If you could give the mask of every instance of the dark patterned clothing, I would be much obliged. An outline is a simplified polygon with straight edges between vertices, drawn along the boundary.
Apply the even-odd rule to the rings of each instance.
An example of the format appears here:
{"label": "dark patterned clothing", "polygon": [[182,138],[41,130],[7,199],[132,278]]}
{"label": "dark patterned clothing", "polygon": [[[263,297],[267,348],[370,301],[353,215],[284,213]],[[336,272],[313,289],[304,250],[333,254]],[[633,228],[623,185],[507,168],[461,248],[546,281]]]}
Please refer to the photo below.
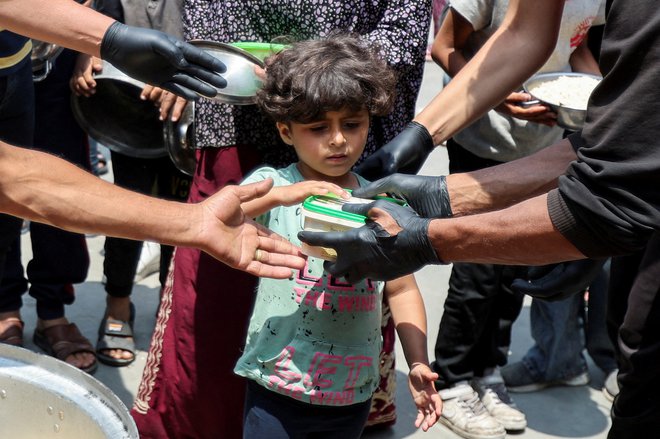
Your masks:
{"label": "dark patterned clothing", "polygon": [[[201,39],[220,42],[250,41],[273,42],[284,38],[298,40],[323,36],[335,30],[356,32],[377,43],[388,62],[399,74],[396,103],[391,115],[374,120],[363,158],[367,156],[399,133],[414,116],[415,104],[423,73],[423,66],[431,12],[431,1],[398,0],[394,1],[374,0],[335,1],[329,0],[245,0],[233,2],[223,2],[215,0],[184,0],[184,34],[187,39]],[[234,106],[201,99],[196,108],[196,147],[223,147],[241,144],[257,145],[265,155],[264,162],[275,167],[283,167],[295,161],[294,153],[281,142],[272,122],[260,113],[256,106]]]}

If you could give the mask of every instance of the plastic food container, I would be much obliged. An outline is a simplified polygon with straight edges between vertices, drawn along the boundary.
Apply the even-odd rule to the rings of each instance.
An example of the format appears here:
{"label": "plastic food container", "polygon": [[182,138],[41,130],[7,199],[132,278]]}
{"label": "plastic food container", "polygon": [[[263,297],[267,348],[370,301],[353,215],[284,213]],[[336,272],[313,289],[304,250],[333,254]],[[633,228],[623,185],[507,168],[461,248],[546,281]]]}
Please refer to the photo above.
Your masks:
{"label": "plastic food container", "polygon": [[[363,226],[367,219],[365,216],[343,211],[341,207],[345,204],[351,204],[370,203],[375,200],[352,197],[348,199],[343,199],[333,195],[315,195],[307,198],[303,203],[302,208],[302,215],[303,229],[307,231],[322,232],[338,232],[345,231]],[[302,252],[307,255],[330,261],[335,261],[337,256],[336,251],[331,248],[316,246],[312,246],[302,241]],[[392,198],[379,196],[375,199],[383,199],[400,204],[405,204],[402,202]]]}

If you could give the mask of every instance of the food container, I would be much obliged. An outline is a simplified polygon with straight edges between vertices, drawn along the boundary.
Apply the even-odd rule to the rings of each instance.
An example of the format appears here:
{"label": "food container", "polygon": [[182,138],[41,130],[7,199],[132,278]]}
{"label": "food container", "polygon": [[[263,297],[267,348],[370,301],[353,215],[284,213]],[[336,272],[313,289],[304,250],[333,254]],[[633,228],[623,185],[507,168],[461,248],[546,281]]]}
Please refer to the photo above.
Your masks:
{"label": "food container", "polygon": [[[564,72],[536,74],[522,85],[524,90],[539,101],[549,106],[557,115],[557,125],[567,130],[577,131],[583,128],[589,96],[602,77],[582,73]],[[553,84],[560,87],[552,87]]]}
{"label": "food container", "polygon": [[[357,204],[370,203],[375,200],[352,197],[348,199],[340,198],[334,195],[315,195],[309,197],[303,202],[302,211],[302,225],[304,230],[318,232],[340,232],[363,226],[367,218],[362,215],[343,211],[341,207],[345,204]],[[337,254],[335,250],[331,248],[316,246],[312,246],[302,241],[302,252],[307,255],[330,261],[336,260]],[[379,196],[375,199],[382,199],[402,205],[404,203],[398,200],[392,198]]]}

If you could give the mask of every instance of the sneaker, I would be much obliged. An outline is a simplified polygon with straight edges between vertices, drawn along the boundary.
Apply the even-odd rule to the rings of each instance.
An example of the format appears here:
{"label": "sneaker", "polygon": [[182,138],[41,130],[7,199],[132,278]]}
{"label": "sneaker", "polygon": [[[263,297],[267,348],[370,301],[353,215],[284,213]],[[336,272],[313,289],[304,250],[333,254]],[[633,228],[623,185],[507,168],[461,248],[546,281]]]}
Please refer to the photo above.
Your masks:
{"label": "sneaker", "polygon": [[520,431],[525,429],[527,425],[525,414],[520,411],[510,397],[506,387],[500,376],[490,377],[476,378],[472,381],[472,386],[479,396],[483,404],[492,417],[499,421],[506,430],[511,431]]}
{"label": "sneaker", "polygon": [[618,373],[618,369],[616,369],[609,373],[604,381],[604,385],[602,389],[604,395],[609,401],[613,401],[619,392],[619,388],[617,379]]}
{"label": "sneaker", "polygon": [[159,271],[160,267],[160,244],[152,242],[144,241],[137,268],[134,282],[138,282],[147,277]]}
{"label": "sneaker", "polygon": [[478,395],[470,385],[465,382],[458,384],[451,388],[441,390],[439,393],[443,401],[442,413],[439,419],[440,424],[441,423],[460,436],[467,439],[504,439],[507,433],[501,423],[491,416],[482,403]]}
{"label": "sneaker", "polygon": [[505,366],[501,368],[501,373],[507,388],[510,392],[519,393],[525,393],[538,391],[549,387],[558,386],[565,386],[574,387],[586,385],[591,381],[587,372],[583,372],[575,376],[552,381],[536,381],[527,368],[522,362],[517,362]]}

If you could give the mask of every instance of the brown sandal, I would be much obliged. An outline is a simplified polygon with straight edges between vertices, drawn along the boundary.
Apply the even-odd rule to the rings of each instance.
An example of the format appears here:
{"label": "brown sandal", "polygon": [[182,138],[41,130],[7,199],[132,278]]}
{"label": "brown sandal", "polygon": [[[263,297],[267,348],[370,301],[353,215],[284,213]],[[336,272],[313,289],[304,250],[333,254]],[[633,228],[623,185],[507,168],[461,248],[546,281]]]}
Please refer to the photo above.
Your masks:
{"label": "brown sandal", "polygon": [[0,333],[0,343],[21,347],[23,346],[23,334],[24,322],[21,320],[16,320],[14,324],[8,327],[4,332]]}
{"label": "brown sandal", "polygon": [[43,329],[35,329],[33,339],[34,343],[48,354],[62,361],[66,362],[66,358],[73,354],[81,352],[88,352],[94,354],[95,360],[89,367],[79,369],[91,374],[97,369],[96,353],[94,348],[90,341],[84,337],[74,323],[58,325]]}

